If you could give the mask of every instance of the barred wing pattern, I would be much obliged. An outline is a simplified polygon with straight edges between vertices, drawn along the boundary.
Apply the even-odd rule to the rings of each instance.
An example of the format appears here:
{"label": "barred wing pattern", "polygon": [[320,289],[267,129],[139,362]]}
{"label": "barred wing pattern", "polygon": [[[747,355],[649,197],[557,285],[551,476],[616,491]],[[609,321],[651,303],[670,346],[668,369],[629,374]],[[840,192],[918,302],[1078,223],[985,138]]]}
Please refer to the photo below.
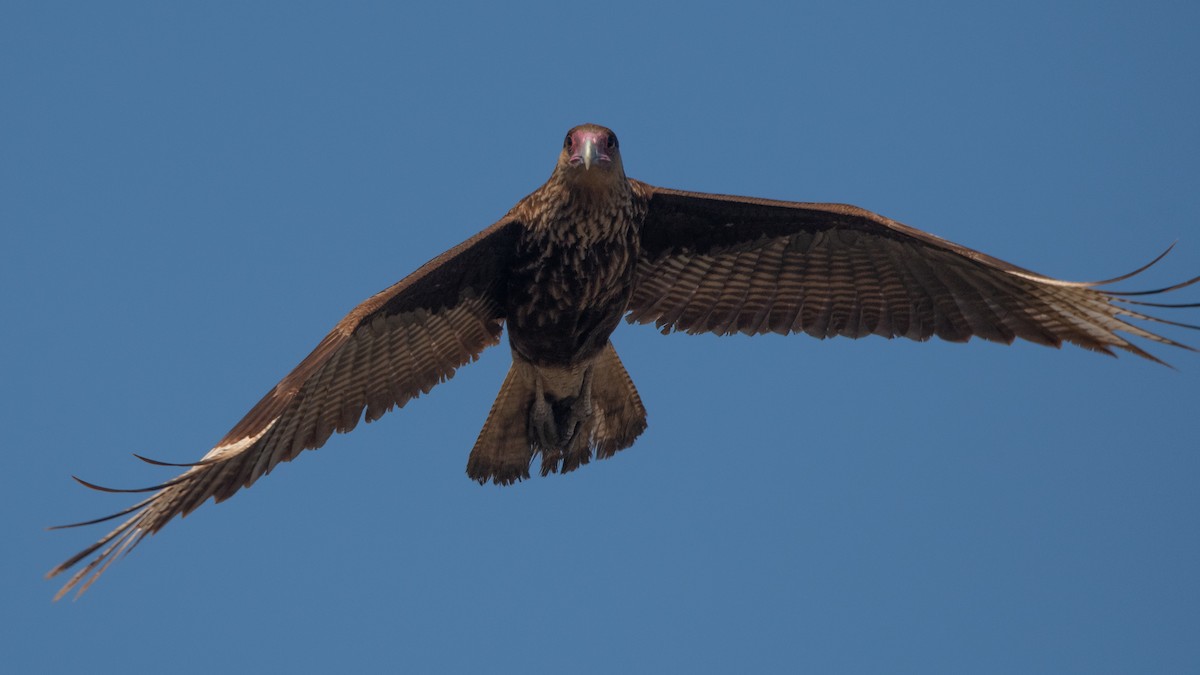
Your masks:
{"label": "barred wing pattern", "polygon": [[1043,276],[856,207],[837,204],[798,203],[677,191],[637,183],[636,188],[652,196],[642,235],[642,251],[628,321],[654,324],[665,333],[678,329],[689,333],[746,334],[804,332],[816,337],[879,335],[924,340],[934,337],[963,342],[974,336],[1010,344],[1016,337],[1056,347],[1065,341],[1111,355],[1114,347],[1159,361],[1117,332],[1191,349],[1127,321],[1133,319],[1197,328],[1136,312],[1132,306],[1193,307],[1197,304],[1168,305],[1131,300],[1135,296],[1166,292],[1197,282],[1200,277],[1169,288],[1137,293],[1104,292],[1096,287],[1132,276],[1094,283],[1067,282]]}
{"label": "barred wing pattern", "polygon": [[164,484],[141,490],[111,490],[80,481],[89,487],[112,492],[155,492],[152,496],[115,515],[62,527],[86,525],[134,514],[106,536],[52,570],[47,576],[53,577],[93,556],[59,591],[56,600],[78,585],[80,595],[114,559],[160,529],[176,516],[185,516],[211,497],[220,503],[303,450],[320,448],[334,432],[349,432],[363,416],[369,423],[453,376],[457,368],[476,359],[483,349],[499,342],[503,324],[502,296],[505,286],[504,274],[519,222],[506,218],[421,267],[414,273],[356,307],[198,463],[181,465],[145,460],[152,463],[188,467],[182,474]]}

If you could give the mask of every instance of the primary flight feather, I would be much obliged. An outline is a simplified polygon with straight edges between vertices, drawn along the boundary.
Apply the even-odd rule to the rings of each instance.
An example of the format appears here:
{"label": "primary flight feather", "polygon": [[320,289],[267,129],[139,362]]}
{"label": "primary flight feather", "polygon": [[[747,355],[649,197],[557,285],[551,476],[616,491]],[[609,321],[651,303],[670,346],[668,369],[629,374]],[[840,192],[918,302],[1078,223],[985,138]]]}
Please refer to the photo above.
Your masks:
{"label": "primary flight feather", "polygon": [[49,572],[51,578],[87,560],[56,595],[85,590],[120,553],[211,498],[221,502],[302,451],[321,447],[333,432],[350,432],[361,418],[372,421],[444,381],[499,340],[505,325],[514,360],[468,459],[467,475],[481,483],[509,484],[529,477],[532,460],[540,454],[542,475],[569,470],[629,447],[646,427],[646,410],[608,338],[622,319],[690,333],[807,333],[816,337],[877,335],[964,341],[974,336],[1010,344],[1016,337],[1056,347],[1065,341],[1111,355],[1116,348],[1159,361],[1120,333],[1191,350],[1128,320],[1132,319],[1198,328],[1147,315],[1136,307],[1195,307],[1200,305],[1151,303],[1133,297],[1169,292],[1200,281],[1200,277],[1167,288],[1129,293],[1100,290],[1107,282],[1077,283],[1045,277],[851,205],[775,201],[659,188],[626,177],[616,134],[602,126],[582,125],[568,131],[551,178],[492,225],[356,307],[201,460],[185,465],[186,471],[166,483],[142,490],[102,490],[153,494],[119,513],[66,528],[130,516],[110,533]]}

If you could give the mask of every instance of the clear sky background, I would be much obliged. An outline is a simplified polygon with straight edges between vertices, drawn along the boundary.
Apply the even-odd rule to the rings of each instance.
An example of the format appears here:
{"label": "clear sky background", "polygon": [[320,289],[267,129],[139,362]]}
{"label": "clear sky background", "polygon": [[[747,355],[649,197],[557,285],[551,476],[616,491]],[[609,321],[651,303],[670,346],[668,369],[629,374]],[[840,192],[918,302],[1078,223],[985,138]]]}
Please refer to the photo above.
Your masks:
{"label": "clear sky background", "polygon": [[[68,477],[133,488],[174,475],[132,459],[131,451],[178,462],[198,459],[354,305],[490,223],[548,177],[565,129],[585,121],[616,129],[630,176],[667,187],[856,204],[1047,274],[1088,281],[1131,271],[1178,239],[1176,252],[1128,288],[1161,286],[1200,273],[1200,11],[1195,3],[779,3],[507,7],[505,3],[81,3],[5,2],[0,12],[0,303],[3,325],[0,600],[0,656],[8,672],[343,672],[348,671],[1181,673],[1200,671],[1200,354],[1152,347],[1179,371],[1138,360],[1027,345],[762,337],[661,336],[649,327],[621,326],[613,338],[649,409],[649,431],[615,459],[504,489],[467,480],[464,462],[510,360],[503,346],[406,408],[298,458],[230,501],[177,521],[114,566],[80,602],[49,602],[58,585],[41,574],[108,530],[45,532],[44,526],[107,514],[131,499],[86,491]],[[1200,345],[1200,333],[1169,329],[1168,335]],[[1200,310],[1178,310],[1171,317],[1198,323]]]}

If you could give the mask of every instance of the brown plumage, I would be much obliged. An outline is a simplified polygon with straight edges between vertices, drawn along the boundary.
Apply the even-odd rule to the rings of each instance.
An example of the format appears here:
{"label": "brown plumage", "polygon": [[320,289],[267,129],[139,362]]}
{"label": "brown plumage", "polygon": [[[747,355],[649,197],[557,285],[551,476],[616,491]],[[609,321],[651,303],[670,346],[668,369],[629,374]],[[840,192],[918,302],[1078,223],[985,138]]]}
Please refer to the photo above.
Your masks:
{"label": "brown plumage", "polygon": [[646,427],[646,414],[633,383],[607,339],[622,319],[690,333],[807,333],[816,337],[880,335],[965,341],[974,336],[1010,344],[1016,337],[1056,347],[1065,341],[1112,355],[1114,347],[1158,361],[1119,333],[1190,349],[1128,321],[1134,319],[1197,328],[1145,315],[1135,307],[1197,307],[1143,302],[1132,297],[1169,292],[1196,282],[1200,277],[1168,288],[1132,293],[1099,290],[1107,282],[1075,283],[1042,276],[853,206],[788,202],[685,192],[655,187],[625,177],[615,134],[601,126],[585,125],[570,130],[552,177],[496,223],[355,308],[199,462],[172,480],[142,491],[152,496],[117,514],[65,528],[131,515],[118,528],[48,573],[52,577],[91,557],[55,598],[78,586],[81,594],[120,553],[211,498],[220,502],[304,450],[321,447],[333,432],[349,432],[364,415],[368,422],[424,393],[498,342],[506,323],[514,361],[469,458],[466,473],[476,481],[507,484],[529,477],[530,462],[540,453],[542,474],[569,470],[630,446]]}

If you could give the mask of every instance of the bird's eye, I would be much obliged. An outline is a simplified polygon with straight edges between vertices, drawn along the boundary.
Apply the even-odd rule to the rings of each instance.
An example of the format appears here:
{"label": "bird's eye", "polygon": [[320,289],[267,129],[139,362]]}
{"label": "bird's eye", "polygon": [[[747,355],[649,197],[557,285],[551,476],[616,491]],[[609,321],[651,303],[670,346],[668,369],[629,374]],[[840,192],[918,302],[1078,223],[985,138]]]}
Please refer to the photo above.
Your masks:
{"label": "bird's eye", "polygon": [[568,134],[565,139],[564,144],[564,148],[568,148],[569,149],[572,145],[572,138],[570,134]]}
{"label": "bird's eye", "polygon": [[612,149],[617,148],[618,144],[617,140],[615,135],[609,134],[607,141],[607,148]]}

